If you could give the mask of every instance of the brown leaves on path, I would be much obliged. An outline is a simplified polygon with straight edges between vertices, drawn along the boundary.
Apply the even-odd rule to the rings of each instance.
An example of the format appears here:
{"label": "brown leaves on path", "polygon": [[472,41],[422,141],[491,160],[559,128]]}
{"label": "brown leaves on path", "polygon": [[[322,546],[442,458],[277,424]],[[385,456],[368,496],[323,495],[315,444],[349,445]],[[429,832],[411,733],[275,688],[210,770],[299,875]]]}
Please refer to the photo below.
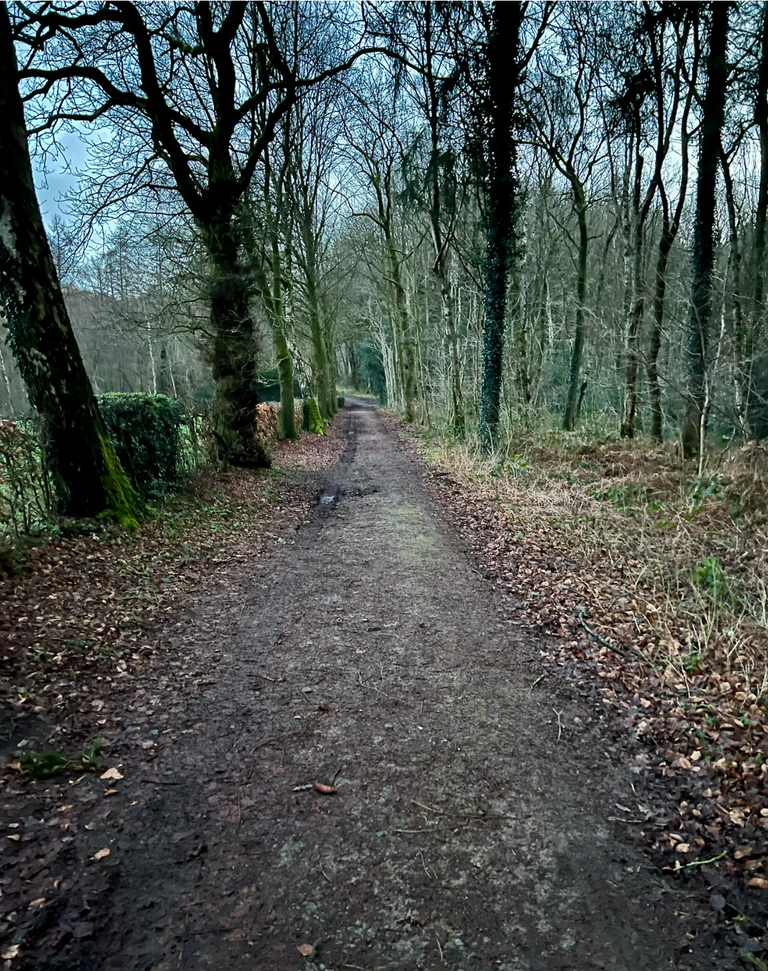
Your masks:
{"label": "brown leaves on path", "polygon": [[[701,641],[689,615],[661,596],[648,565],[629,550],[591,547],[578,541],[577,502],[558,510],[531,486],[514,507],[500,501],[498,483],[469,469],[427,465],[427,487],[446,507],[488,582],[510,599],[513,623],[539,634],[543,665],[559,671],[576,690],[592,698],[597,711],[613,712],[612,722],[635,750],[631,770],[641,777],[657,778],[668,797],[666,810],[652,809],[639,799],[633,820],[671,870],[703,863],[725,869],[747,886],[761,890],[768,874],[768,720],[765,701],[723,649],[701,658]],[[415,435],[391,418],[384,418],[413,448]]]}

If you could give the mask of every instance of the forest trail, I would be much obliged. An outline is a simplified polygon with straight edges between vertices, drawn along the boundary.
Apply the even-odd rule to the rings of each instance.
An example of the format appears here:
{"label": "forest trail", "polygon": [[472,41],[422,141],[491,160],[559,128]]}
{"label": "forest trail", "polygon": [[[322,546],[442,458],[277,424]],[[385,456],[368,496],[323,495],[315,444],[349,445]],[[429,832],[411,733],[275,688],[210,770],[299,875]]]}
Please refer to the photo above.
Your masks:
{"label": "forest trail", "polygon": [[[214,586],[177,628],[178,650],[205,672],[199,695],[185,700],[184,732],[162,750],[146,779],[134,781],[111,854],[120,865],[105,925],[86,947],[77,966],[88,971],[199,969],[297,971],[301,968],[430,971],[446,967],[483,971],[655,971],[728,966],[712,953],[685,954],[691,894],[654,871],[615,820],[637,805],[629,772],[608,760],[595,714],[535,683],[541,671],[539,652],[506,617],[501,599],[472,567],[442,512],[424,491],[419,466],[393,439],[370,404],[355,399],[339,420],[348,423],[346,455],[332,473],[315,511],[257,577],[246,563],[234,582]],[[336,795],[321,795],[311,784],[335,784]],[[302,957],[301,945],[316,946],[314,956]]]}

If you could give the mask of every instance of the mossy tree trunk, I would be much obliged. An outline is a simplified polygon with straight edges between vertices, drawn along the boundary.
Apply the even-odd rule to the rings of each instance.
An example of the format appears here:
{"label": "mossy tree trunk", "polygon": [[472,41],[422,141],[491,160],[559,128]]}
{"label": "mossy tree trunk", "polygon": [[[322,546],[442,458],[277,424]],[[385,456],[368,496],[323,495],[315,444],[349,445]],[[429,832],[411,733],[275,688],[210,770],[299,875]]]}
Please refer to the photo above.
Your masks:
{"label": "mossy tree trunk", "polygon": [[394,241],[391,231],[386,233],[386,243],[390,267],[391,281],[396,309],[395,321],[399,331],[399,344],[401,355],[402,390],[403,400],[403,420],[409,422],[414,420],[415,416],[416,385],[417,379],[417,355],[412,323],[408,312],[406,291],[402,281],[401,259]]}
{"label": "mossy tree trunk", "polygon": [[8,322],[8,341],[26,386],[28,398],[44,422],[43,443],[62,513],[75,516],[89,516],[107,512],[125,524],[134,525],[143,508],[118,461],[97,406],[66,309],[35,192],[10,23],[6,5],[0,5],[0,173],[0,297]]}
{"label": "mossy tree trunk", "polygon": [[272,269],[272,286],[270,287],[266,269],[257,255],[254,271],[257,286],[262,298],[269,322],[277,365],[281,407],[280,416],[279,435],[281,439],[297,440],[298,436],[294,408],[294,391],[295,379],[293,361],[286,333],[281,273],[281,261],[279,249],[279,242],[276,238],[273,242]]}
{"label": "mossy tree trunk", "polygon": [[[660,176],[658,189],[662,207],[662,225],[658,245],[654,274],[651,330],[646,368],[648,377],[651,418],[651,436],[658,442],[663,442],[663,415],[658,366],[658,358],[661,351],[667,288],[667,275],[671,251],[678,234],[687,196],[689,181],[689,140],[688,123],[695,93],[695,83],[689,83],[685,94],[680,121],[680,176],[678,196],[674,211],[670,211],[670,205],[664,180]],[[695,14],[694,10],[688,29],[678,36],[676,76],[683,76],[682,67],[688,46],[688,38]],[[698,71],[698,43],[694,47],[694,59],[687,70],[694,79]]]}
{"label": "mossy tree trunk", "polygon": [[209,255],[209,295],[214,338],[211,353],[212,372],[216,387],[214,419],[217,437],[224,460],[238,466],[249,468],[269,466],[269,459],[256,438],[257,423],[256,354],[255,339],[249,305],[250,285],[240,254],[241,233],[236,228],[237,216],[232,206],[225,203],[208,223],[199,222],[204,242]]}

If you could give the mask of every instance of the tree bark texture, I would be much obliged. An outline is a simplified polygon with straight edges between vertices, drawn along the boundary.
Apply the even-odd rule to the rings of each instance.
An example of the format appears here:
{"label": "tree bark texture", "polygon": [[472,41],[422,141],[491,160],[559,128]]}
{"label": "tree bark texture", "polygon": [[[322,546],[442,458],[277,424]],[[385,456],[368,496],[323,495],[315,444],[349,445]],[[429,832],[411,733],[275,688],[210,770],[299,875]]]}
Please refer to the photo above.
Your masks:
{"label": "tree bark texture", "polygon": [[675,237],[671,230],[666,212],[658,247],[655,269],[653,297],[652,320],[648,354],[647,371],[648,376],[651,418],[651,435],[656,442],[663,442],[663,415],[658,366],[658,361],[662,343],[663,326],[667,279],[667,269],[671,250]]}
{"label": "tree bark texture", "polygon": [[41,216],[33,178],[10,23],[5,3],[0,5],[0,233],[0,298],[8,318],[9,341],[31,403],[43,420],[43,444],[62,514],[89,517],[107,512],[126,525],[135,525],[142,506],[120,465],[102,419],[71,326]]}
{"label": "tree bark texture", "polygon": [[588,238],[586,213],[587,207],[584,187],[574,172],[570,177],[579,231],[576,307],[574,331],[569,373],[568,391],[563,426],[566,431],[573,431],[577,415],[580,386],[580,379],[585,340],[585,304],[587,280]]}
{"label": "tree bark texture", "polygon": [[516,146],[514,134],[515,99],[519,78],[519,47],[524,5],[519,2],[494,3],[492,26],[488,40],[488,123],[490,131],[488,143],[489,167],[487,198],[486,251],[484,301],[483,358],[479,433],[485,447],[492,448],[497,437],[500,412],[507,290],[507,282],[515,251],[514,220],[517,200],[516,165]]}
{"label": "tree bark texture", "polygon": [[714,230],[716,199],[716,181],[720,150],[721,131],[723,127],[727,78],[726,58],[729,4],[714,2],[709,4],[711,20],[707,61],[707,86],[704,100],[697,183],[697,193],[691,268],[691,298],[687,326],[686,360],[687,366],[687,411],[681,434],[684,455],[691,458],[700,449],[706,394],[707,372],[707,344],[711,320],[714,267]]}
{"label": "tree bark texture", "polygon": [[241,259],[239,234],[235,228],[236,216],[234,208],[222,207],[215,218],[208,223],[199,222],[209,259],[209,296],[214,337],[211,359],[213,377],[216,385],[215,428],[222,459],[235,465],[254,468],[270,465],[268,457],[256,439],[258,398],[256,384],[256,349],[249,304],[250,284]]}
{"label": "tree bark texture", "polygon": [[753,382],[754,352],[764,325],[765,313],[765,288],[766,226],[768,219],[768,6],[763,13],[761,28],[758,74],[755,96],[755,119],[758,128],[760,143],[760,176],[755,221],[754,252],[754,284],[751,309],[741,340],[737,341],[737,399],[742,430],[745,438],[752,438],[751,413],[758,397]]}
{"label": "tree bark texture", "polygon": [[308,205],[302,214],[301,223],[301,230],[304,248],[304,272],[315,376],[317,384],[318,406],[324,420],[330,419],[335,412],[333,396],[333,386],[327,339],[321,313],[318,280],[319,273],[317,257],[316,235],[311,212]]}

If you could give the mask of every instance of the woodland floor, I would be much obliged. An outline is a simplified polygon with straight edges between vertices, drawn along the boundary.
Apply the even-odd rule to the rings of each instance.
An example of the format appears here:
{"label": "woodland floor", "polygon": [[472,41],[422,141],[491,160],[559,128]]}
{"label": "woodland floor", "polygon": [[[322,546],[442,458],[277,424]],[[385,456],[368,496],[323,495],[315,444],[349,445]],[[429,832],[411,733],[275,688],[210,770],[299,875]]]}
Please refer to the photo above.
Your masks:
{"label": "woodland floor", "polygon": [[[8,970],[124,971],[219,968],[265,971],[475,968],[479,971],[665,971],[762,967],[764,919],[755,896],[706,867],[672,875],[646,847],[653,825],[676,811],[679,794],[668,781],[638,770],[638,748],[584,674],[558,666],[552,639],[530,625],[518,599],[485,577],[481,561],[453,522],[459,513],[422,462],[400,443],[370,403],[350,398],[329,440],[317,444],[336,464],[301,462],[271,486],[274,505],[258,530],[243,530],[184,569],[185,595],[166,600],[158,589],[150,631],[127,633],[124,659],[85,663],[80,707],[61,686],[58,743],[105,738],[104,769],[35,782],[7,772],[0,801],[8,826],[0,902],[5,934],[0,955]],[[25,738],[41,748],[57,724],[56,703],[29,714],[16,702],[5,721],[3,749],[10,758]],[[21,623],[25,584],[34,582],[56,599],[56,563],[48,553],[32,563],[30,578],[5,581],[0,621]]]}

